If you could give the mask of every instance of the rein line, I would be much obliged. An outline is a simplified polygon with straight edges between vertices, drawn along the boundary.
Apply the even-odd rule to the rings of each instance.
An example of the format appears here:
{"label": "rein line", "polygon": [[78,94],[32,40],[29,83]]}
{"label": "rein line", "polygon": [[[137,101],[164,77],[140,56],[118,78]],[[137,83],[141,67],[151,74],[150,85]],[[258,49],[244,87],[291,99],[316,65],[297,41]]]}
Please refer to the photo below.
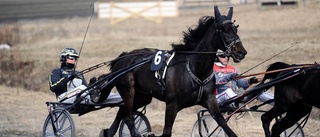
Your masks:
{"label": "rein line", "polygon": [[242,79],[242,78],[254,76],[259,75],[274,73],[287,70],[295,69],[300,68],[304,68],[311,67],[320,66],[319,64],[308,64],[310,65],[306,65],[298,66],[290,67],[282,69],[280,69],[269,71],[263,72],[252,74],[245,75],[241,75],[235,78],[238,79]]}
{"label": "rein line", "polygon": [[[96,69],[97,69],[104,66],[109,64],[112,61],[114,61],[112,60],[110,61],[106,61],[93,66],[88,68],[81,71],[80,73],[84,74]],[[216,52],[201,52],[185,51],[176,51],[176,53],[187,54],[216,54]],[[153,52],[149,52],[151,53],[139,53],[124,55],[115,59],[113,60],[117,60],[127,57],[134,56],[136,56],[150,54],[152,53],[153,55]]]}
{"label": "rein line", "polygon": [[215,54],[218,52],[203,52],[189,51],[176,51],[176,53],[187,54]]}
{"label": "rein line", "polygon": [[273,56],[260,63],[255,66],[240,74],[240,76],[244,74],[257,67],[266,62],[279,55],[293,47],[297,45],[297,43],[301,43],[300,42],[296,42],[291,44],[293,45],[285,49]]}

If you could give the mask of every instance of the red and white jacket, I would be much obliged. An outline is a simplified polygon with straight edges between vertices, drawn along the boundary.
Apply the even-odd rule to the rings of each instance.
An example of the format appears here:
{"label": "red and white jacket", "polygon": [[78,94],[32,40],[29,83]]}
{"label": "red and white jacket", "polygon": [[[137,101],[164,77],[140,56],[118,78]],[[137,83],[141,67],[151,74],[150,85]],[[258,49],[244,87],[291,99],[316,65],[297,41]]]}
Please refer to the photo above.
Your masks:
{"label": "red and white jacket", "polygon": [[222,93],[224,91],[229,88],[231,88],[235,93],[238,89],[239,88],[247,89],[250,85],[248,81],[248,80],[243,79],[233,80],[231,78],[232,74],[236,73],[237,75],[238,73],[238,72],[233,66],[227,65],[226,66],[222,64],[219,62],[215,62],[213,68],[213,69],[215,73],[216,85],[216,90],[213,92],[216,94]]}

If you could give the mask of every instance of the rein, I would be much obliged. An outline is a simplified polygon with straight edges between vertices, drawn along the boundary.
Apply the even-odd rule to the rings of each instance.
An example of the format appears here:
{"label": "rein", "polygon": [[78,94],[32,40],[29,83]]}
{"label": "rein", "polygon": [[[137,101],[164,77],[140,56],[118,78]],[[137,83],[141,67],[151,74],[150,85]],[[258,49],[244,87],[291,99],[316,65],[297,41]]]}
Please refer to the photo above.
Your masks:
{"label": "rein", "polygon": [[279,55],[293,47],[300,43],[301,42],[296,42],[291,44],[293,45],[285,49],[273,56],[260,63],[246,71],[240,74],[240,76],[248,72],[253,69],[266,62],[269,60],[270,60],[275,57]]}
{"label": "rein", "polygon": [[[110,61],[106,61],[90,67],[85,69],[81,71],[79,72],[83,74],[84,74],[99,68],[105,66],[109,64],[112,60]],[[176,51],[176,53],[187,54],[216,54],[216,52],[203,52],[187,51]],[[132,56],[146,55],[146,53],[134,53],[136,54],[131,54],[122,56],[116,59],[117,60],[127,57]]]}
{"label": "rein", "polygon": [[282,69],[280,69],[269,71],[263,72],[252,74],[245,75],[241,75],[235,78],[238,79],[242,79],[242,78],[254,76],[259,75],[274,73],[283,71],[288,70],[300,68],[305,68],[319,66],[319,64],[308,64],[310,65],[306,65],[298,66],[290,67]]}
{"label": "rein", "polygon": [[176,51],[176,53],[187,54],[215,54],[218,52],[203,52],[189,51]]}

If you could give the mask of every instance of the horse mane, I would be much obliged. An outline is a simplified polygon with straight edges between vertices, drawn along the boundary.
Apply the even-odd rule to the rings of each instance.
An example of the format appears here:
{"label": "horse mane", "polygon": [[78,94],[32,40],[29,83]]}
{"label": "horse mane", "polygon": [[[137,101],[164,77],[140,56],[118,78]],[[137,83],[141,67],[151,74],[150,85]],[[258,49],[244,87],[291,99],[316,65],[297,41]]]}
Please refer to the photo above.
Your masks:
{"label": "horse mane", "polygon": [[183,36],[182,43],[178,44],[171,44],[174,50],[181,51],[191,51],[196,48],[198,44],[206,33],[213,23],[214,21],[214,17],[212,16],[202,16],[198,21],[198,26],[193,28],[192,27],[188,27],[187,31],[183,31]]}
{"label": "horse mane", "polygon": [[[292,65],[282,62],[276,62],[271,64],[268,66],[268,67],[266,71],[268,72],[269,71],[277,70],[287,68],[291,66]],[[264,77],[262,81],[265,81],[267,79],[272,79],[276,78],[279,74],[281,72],[276,72],[274,73],[266,74]]]}
{"label": "horse mane", "polygon": [[270,64],[267,70],[268,71],[280,69],[286,68],[291,66],[290,65],[286,63],[282,62],[276,62],[271,64]]}

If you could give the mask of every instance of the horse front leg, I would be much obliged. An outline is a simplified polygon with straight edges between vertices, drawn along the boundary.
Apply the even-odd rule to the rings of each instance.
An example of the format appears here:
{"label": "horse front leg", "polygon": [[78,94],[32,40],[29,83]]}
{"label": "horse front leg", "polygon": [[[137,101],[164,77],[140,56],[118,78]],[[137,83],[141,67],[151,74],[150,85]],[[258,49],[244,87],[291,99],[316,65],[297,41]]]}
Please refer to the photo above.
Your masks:
{"label": "horse front leg", "polygon": [[276,118],[274,117],[269,116],[272,114],[272,109],[275,109],[273,108],[267,112],[261,115],[262,126],[265,134],[265,137],[270,137],[271,135],[270,131],[269,127],[270,129],[270,124],[272,120],[272,119]]}
{"label": "horse front leg", "polygon": [[163,131],[163,135],[162,133],[161,137],[171,137],[172,135],[172,128],[178,112],[179,110],[178,105],[175,103],[168,103],[166,104],[165,119],[165,123]]}
{"label": "horse front leg", "polygon": [[237,136],[227,124],[227,123],[220,111],[218,103],[215,97],[216,96],[210,95],[209,99],[207,100],[207,104],[208,108],[207,108],[212,117],[215,119],[218,124],[224,131],[229,137],[237,137]]}
{"label": "horse front leg", "polygon": [[281,114],[285,113],[285,109],[283,107],[279,107],[275,104],[272,108],[261,116],[262,126],[265,133],[265,135],[266,137],[270,137],[271,136],[270,129],[270,125],[271,121],[277,117],[283,115]]}
{"label": "horse front leg", "polygon": [[[303,117],[307,115],[307,114],[311,112],[312,108],[311,106],[308,106],[300,102],[299,102],[297,103],[296,103],[291,107],[290,108],[284,117],[278,122],[274,124],[272,128],[272,132],[271,137],[280,137],[280,134],[287,129],[291,127],[298,121]],[[288,135],[292,133],[287,133]]]}

